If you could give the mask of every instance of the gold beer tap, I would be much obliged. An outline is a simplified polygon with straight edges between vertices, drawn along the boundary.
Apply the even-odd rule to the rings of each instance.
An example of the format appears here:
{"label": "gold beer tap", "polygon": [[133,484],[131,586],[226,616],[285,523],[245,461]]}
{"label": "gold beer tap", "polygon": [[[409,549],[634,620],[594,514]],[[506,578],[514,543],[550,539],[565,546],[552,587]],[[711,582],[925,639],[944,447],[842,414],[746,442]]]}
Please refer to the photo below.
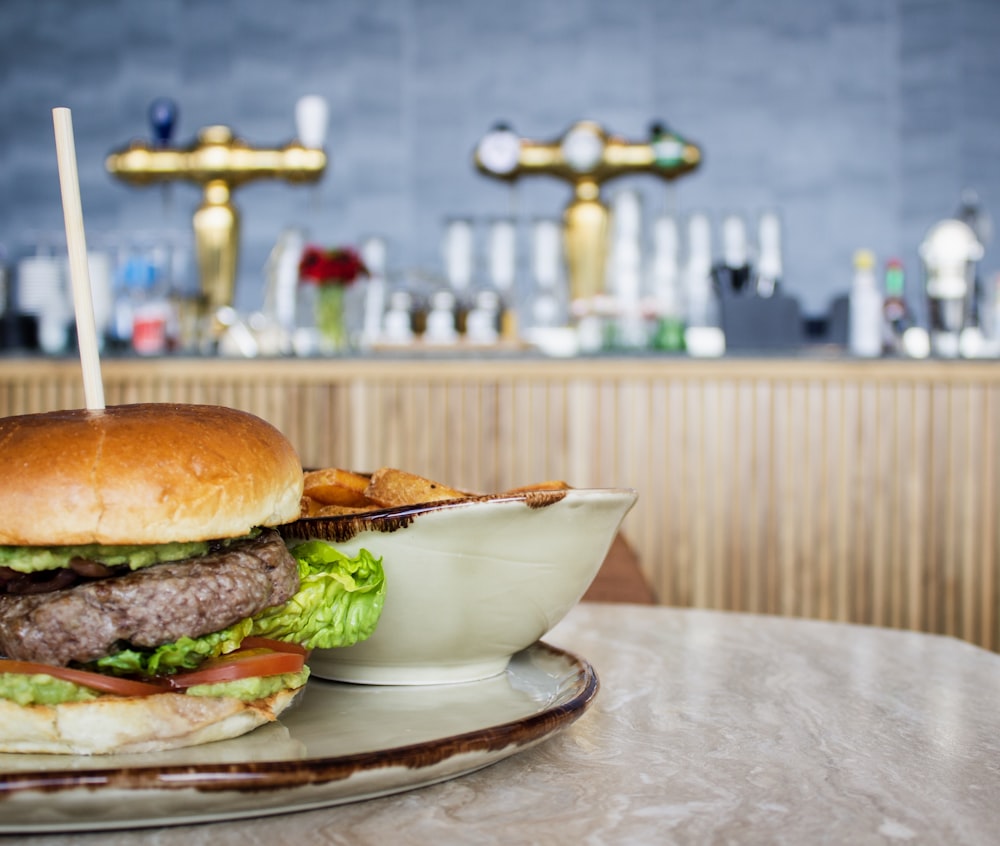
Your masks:
{"label": "gold beer tap", "polygon": [[602,183],[614,178],[631,174],[648,173],[670,181],[697,168],[702,160],[701,148],[657,124],[652,124],[648,141],[632,142],[608,133],[596,121],[584,120],[574,123],[562,136],[550,141],[538,141],[520,137],[508,125],[500,124],[481,139],[473,156],[478,171],[495,178],[513,182],[523,176],[548,175],[571,183],[575,192],[564,212],[564,247],[573,301],[586,301],[604,292],[609,212],[600,195]]}
{"label": "gold beer tap", "polygon": [[203,186],[203,199],[193,217],[197,262],[200,280],[203,316],[214,317],[220,308],[233,305],[239,246],[239,213],[232,201],[232,193],[237,187],[259,179],[280,179],[290,183],[314,183],[320,180],[327,166],[327,156],[323,148],[327,119],[327,103],[320,97],[303,97],[296,105],[297,138],[278,148],[255,148],[239,137],[227,126],[215,125],[202,128],[189,146],[181,148],[166,145],[162,136],[153,144],[139,139],[110,154],[105,161],[108,172],[130,184],[140,186],[184,180]]}

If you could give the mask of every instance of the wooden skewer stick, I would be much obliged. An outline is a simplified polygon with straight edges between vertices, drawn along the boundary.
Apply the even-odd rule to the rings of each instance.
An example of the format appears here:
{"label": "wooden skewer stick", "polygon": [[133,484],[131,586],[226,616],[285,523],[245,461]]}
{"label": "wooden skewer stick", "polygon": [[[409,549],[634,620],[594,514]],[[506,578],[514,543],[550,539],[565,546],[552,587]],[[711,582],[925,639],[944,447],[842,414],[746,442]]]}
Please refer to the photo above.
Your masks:
{"label": "wooden skewer stick", "polygon": [[104,410],[105,402],[91,288],[71,111],[66,107],[53,108],[54,131],[63,208],[78,341],[83,377],[86,406],[89,410]]}

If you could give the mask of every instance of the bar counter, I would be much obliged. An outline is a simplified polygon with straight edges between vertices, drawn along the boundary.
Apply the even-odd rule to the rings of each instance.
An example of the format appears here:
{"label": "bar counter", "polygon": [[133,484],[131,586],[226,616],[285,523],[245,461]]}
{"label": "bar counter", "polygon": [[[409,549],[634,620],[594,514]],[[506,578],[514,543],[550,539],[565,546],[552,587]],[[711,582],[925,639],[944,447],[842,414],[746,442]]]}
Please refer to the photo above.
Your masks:
{"label": "bar counter", "polygon": [[[393,465],[469,490],[489,492],[545,479],[563,479],[576,486],[628,486],[641,494],[623,529],[657,601],[662,604],[838,620],[954,635],[992,650],[1000,650],[1000,534],[995,526],[1000,494],[1000,366],[991,361],[850,360],[836,357],[691,359],[666,357],[552,359],[471,354],[449,358],[433,355],[350,357],[323,360],[113,359],[103,363],[108,403],[164,401],[217,403],[245,409],[270,420],[291,438],[306,466],[338,466],[364,470]],[[76,360],[0,359],[0,416],[84,405],[82,382]]]}
{"label": "bar counter", "polygon": [[595,700],[578,720],[535,747],[470,774],[424,788],[354,804],[264,818],[138,831],[0,838],[36,846],[140,846],[300,846],[304,844],[546,843],[684,844],[941,843],[957,846],[995,843],[1000,824],[1000,656],[953,638],[846,624],[710,611],[589,602],[578,605],[545,640],[591,662],[602,684]]}

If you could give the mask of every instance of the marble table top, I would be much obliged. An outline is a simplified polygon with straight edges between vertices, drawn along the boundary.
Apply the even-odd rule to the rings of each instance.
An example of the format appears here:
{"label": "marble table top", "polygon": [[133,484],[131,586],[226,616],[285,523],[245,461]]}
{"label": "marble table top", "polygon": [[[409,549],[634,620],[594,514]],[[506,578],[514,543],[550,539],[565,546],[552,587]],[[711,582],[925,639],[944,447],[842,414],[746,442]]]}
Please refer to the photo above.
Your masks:
{"label": "marble table top", "polygon": [[602,683],[596,702],[578,721],[539,746],[457,779],[393,796],[326,809],[251,820],[126,832],[8,837],[0,842],[100,846],[264,846],[332,844],[516,843],[715,844],[983,844],[1000,842],[1000,656],[955,639],[842,624],[635,605],[582,603],[545,639],[591,661]]}

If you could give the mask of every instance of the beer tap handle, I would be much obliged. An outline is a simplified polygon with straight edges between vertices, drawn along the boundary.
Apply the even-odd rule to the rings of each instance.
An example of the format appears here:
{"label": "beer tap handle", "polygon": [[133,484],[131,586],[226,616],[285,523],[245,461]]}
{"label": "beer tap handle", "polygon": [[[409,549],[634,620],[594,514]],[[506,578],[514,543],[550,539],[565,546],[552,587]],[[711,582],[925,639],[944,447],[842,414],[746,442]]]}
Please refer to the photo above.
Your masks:
{"label": "beer tap handle", "polygon": [[324,98],[316,95],[308,95],[299,99],[296,104],[295,113],[297,136],[301,144],[307,148],[319,149],[323,147],[326,139],[328,120],[328,104]]}
{"label": "beer tap handle", "polygon": [[[326,99],[317,95],[302,96],[296,103],[295,110],[296,131],[298,142],[307,149],[323,149],[326,140],[328,121],[328,104]],[[313,212],[317,211],[320,203],[319,186],[314,186],[311,192],[311,203]]]}
{"label": "beer tap handle", "polygon": [[[148,113],[153,137],[153,147],[159,149],[165,149],[169,147],[177,124],[178,112],[178,107],[175,101],[166,97],[158,97],[151,102]],[[172,212],[173,191],[169,182],[165,182],[161,187],[161,196],[164,219],[168,219]]]}
{"label": "beer tap handle", "polygon": [[177,123],[178,109],[176,102],[169,98],[160,97],[153,100],[149,108],[149,118],[153,135],[154,145],[161,148],[169,146]]}

